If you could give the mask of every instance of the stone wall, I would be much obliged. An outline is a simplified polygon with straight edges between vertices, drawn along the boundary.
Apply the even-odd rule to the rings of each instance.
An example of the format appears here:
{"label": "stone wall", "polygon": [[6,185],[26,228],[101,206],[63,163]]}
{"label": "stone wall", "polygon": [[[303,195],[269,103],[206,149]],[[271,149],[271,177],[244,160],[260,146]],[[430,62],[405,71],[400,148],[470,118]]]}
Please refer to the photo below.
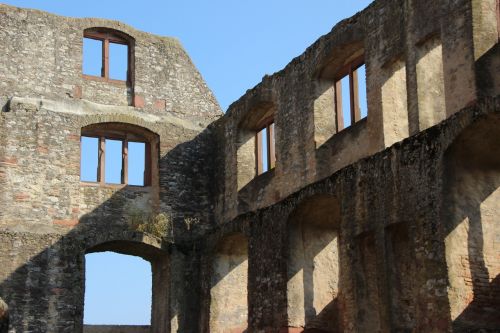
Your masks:
{"label": "stone wall", "polygon": [[[0,44],[3,48],[0,64],[0,297],[9,306],[10,332],[83,332],[85,253],[111,251],[139,256],[152,263],[153,287],[151,332],[281,332],[467,332],[472,330],[497,331],[500,325],[495,315],[499,308],[498,215],[499,130],[498,36],[495,0],[422,1],[376,0],[367,9],[341,22],[280,71],[268,77],[234,103],[223,117],[215,100],[177,40],[142,33],[118,22],[96,19],[75,19],[0,5]],[[153,145],[151,185],[143,187],[80,182],[80,138],[84,127],[95,124],[111,131],[117,122],[125,129],[139,128],[150,134]],[[94,26],[119,30],[134,39],[133,86],[87,79],[81,73],[83,31]],[[338,73],[362,55],[366,68],[368,116],[341,131],[335,112]],[[256,177],[256,132],[261,122],[275,117],[276,167]],[[159,237],[131,229],[131,219],[147,222],[161,213],[168,217],[167,230]]]}
{"label": "stone wall", "polygon": [[[469,0],[455,1],[450,5],[433,1],[414,1],[386,0],[375,2],[358,14],[337,24],[331,32],[321,37],[301,55],[293,60],[282,70],[270,76],[265,76],[262,81],[230,106],[220,125],[219,141],[224,142],[223,167],[220,174],[223,190],[218,199],[217,211],[221,222],[229,220],[240,214],[270,205],[308,184],[323,178],[342,168],[438,123],[477,99],[479,87],[473,53],[476,47],[483,49],[483,54],[496,53],[483,56],[486,68],[480,72],[485,77],[479,81],[495,85],[495,79],[490,77],[490,73],[497,71],[498,52],[492,49],[499,37],[493,29],[496,19],[490,11],[495,6],[489,2],[483,5]],[[358,56],[364,56],[368,105],[368,117],[339,132],[335,124],[335,80],[342,67]],[[276,147],[276,168],[267,174],[256,177],[254,130],[248,126],[264,109],[271,107],[274,112]],[[498,88],[490,87],[488,92],[484,89],[482,95],[497,96]]]}
{"label": "stone wall", "polygon": [[[248,272],[248,323],[250,332],[301,332],[305,329],[322,328],[329,332],[384,332],[397,331],[420,332],[468,332],[481,329],[487,332],[498,330],[500,324],[493,314],[500,308],[495,296],[500,290],[498,283],[498,261],[493,254],[499,250],[492,238],[498,237],[498,226],[491,222],[499,217],[497,178],[500,166],[493,152],[499,149],[498,127],[500,101],[497,97],[460,111],[445,121],[380,152],[342,169],[323,180],[313,183],[272,206],[242,215],[218,228],[217,232],[203,240],[204,263],[213,261],[213,247],[229,235],[239,232],[249,235]],[[449,169],[450,155],[456,150],[476,155],[467,159],[461,155],[455,158],[474,168],[480,164],[486,169],[470,174],[481,182],[450,183],[450,177],[462,177]],[[328,230],[338,225],[338,259],[331,245]],[[298,232],[303,241],[297,242],[296,220],[303,222],[309,229]],[[335,267],[327,277],[320,274],[329,264]],[[480,143],[485,144],[484,150],[471,149]],[[208,312],[212,305],[206,302],[202,311]],[[462,186],[460,190],[449,191],[449,186]],[[303,256],[302,261],[288,259],[298,255]],[[207,282],[210,275],[208,270],[203,273]],[[339,280],[328,282],[337,273]],[[337,200],[340,211],[335,213]],[[208,332],[205,325],[199,331]],[[463,200],[473,204],[470,208]],[[462,143],[474,140],[467,146]],[[307,237],[312,232],[316,237]],[[329,255],[322,255],[324,249]]]}
{"label": "stone wall", "polygon": [[[222,114],[218,105],[178,41],[137,31],[118,22],[96,19],[71,19],[40,12],[0,5],[0,42],[4,50],[1,57],[0,112],[0,238],[1,245],[0,296],[14,309],[11,314],[11,329],[18,331],[49,332],[77,332],[82,330],[85,268],[84,253],[109,250],[140,256],[151,262],[155,279],[152,315],[152,331],[163,332],[169,327],[168,307],[188,307],[183,294],[169,296],[169,290],[163,282],[185,272],[176,270],[170,275],[170,260],[166,255],[172,243],[187,240],[190,234],[199,234],[214,224],[211,178],[213,163],[213,141],[210,128],[205,127]],[[104,130],[108,123],[118,123],[125,129],[140,128],[154,136],[152,151],[154,160],[150,187],[80,182],[80,137],[85,126],[99,123]],[[133,93],[134,106],[129,106],[127,87],[88,79],[82,77],[82,48],[83,30],[90,27],[103,27],[123,31],[134,39],[135,65]],[[146,222],[161,212],[171,221],[164,243],[153,237],[132,231],[132,219]]]}
{"label": "stone wall", "polygon": [[85,325],[83,332],[86,333],[150,333],[150,326],[137,326],[115,325]]}
{"label": "stone wall", "polygon": [[138,31],[119,22],[100,19],[81,19],[61,17],[36,10],[15,8],[5,5],[0,5],[0,19],[2,23],[2,30],[0,34],[0,43],[3,47],[2,63],[0,74],[2,78],[1,93],[3,97],[41,97],[49,99],[62,99],[81,98],[98,103],[113,105],[128,105],[126,87],[82,78],[82,59],[83,33],[85,29],[96,27],[114,29],[130,35],[135,42],[134,98],[138,111],[143,110],[150,114],[163,115],[167,114],[184,119],[188,119],[204,126],[220,116],[220,109],[213,95],[204,82],[178,40],[174,38],[156,36]]}

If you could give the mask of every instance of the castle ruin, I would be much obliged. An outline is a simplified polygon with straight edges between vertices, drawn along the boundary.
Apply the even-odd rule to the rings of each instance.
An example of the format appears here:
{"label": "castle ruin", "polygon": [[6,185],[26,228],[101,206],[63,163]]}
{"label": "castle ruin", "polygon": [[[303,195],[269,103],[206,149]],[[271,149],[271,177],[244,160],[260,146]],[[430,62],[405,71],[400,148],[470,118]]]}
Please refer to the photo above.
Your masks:
{"label": "castle ruin", "polygon": [[[365,332],[500,332],[500,23],[499,0],[376,0],[363,11],[339,23],[281,70],[265,78],[223,112],[178,40],[146,34],[114,20],[69,18],[0,4],[0,333],[68,332],[234,333]],[[110,251],[142,257],[151,263],[153,292],[150,327],[86,327],[83,323],[86,253]],[[93,76],[82,73],[83,38],[97,39],[103,46],[102,73]],[[81,137],[95,138],[98,155],[95,181],[81,180]],[[131,185],[127,174],[129,145],[137,141],[145,146],[143,185]],[[120,185],[106,182],[106,143],[111,138],[122,146]],[[108,54],[111,43],[127,46],[127,76],[120,81],[111,77]],[[358,84],[363,74],[366,78],[366,108]],[[151,223],[152,229],[138,228]]]}

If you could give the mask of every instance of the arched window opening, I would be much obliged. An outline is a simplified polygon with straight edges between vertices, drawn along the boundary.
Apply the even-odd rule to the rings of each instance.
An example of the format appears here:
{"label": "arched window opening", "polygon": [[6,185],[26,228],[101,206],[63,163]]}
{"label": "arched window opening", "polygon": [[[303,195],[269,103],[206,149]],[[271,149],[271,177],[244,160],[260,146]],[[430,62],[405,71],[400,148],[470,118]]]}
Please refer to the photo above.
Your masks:
{"label": "arched window opening", "polygon": [[84,332],[91,332],[100,326],[134,326],[137,332],[149,332],[151,321],[152,293],[152,268],[150,263],[142,258],[113,252],[100,252],[85,254],[85,292],[84,315]]}
{"label": "arched window opening", "polygon": [[158,155],[158,136],[150,131],[133,125],[117,123],[103,123],[83,127],[81,133],[81,181],[88,182],[95,182],[103,184],[124,184],[140,186],[151,186],[153,175],[157,173],[157,159],[153,157]]}
{"label": "arched window opening", "polygon": [[260,102],[250,110],[245,118],[238,126],[237,147],[238,181],[238,189],[242,188],[251,181],[255,177],[274,169],[276,160],[275,137],[275,105],[270,102]]}
{"label": "arched window opening", "polygon": [[337,126],[338,131],[348,127],[367,116],[366,87],[366,73],[363,54],[355,59],[346,64],[343,68],[338,71],[335,81],[335,107]]}
{"label": "arched window opening", "polygon": [[84,31],[83,46],[83,60],[82,69],[84,77],[88,79],[96,79],[108,82],[126,82],[131,85],[133,79],[133,54],[134,42],[133,38],[122,32],[111,29],[103,28],[91,28]]}
{"label": "arched window opening", "polygon": [[329,140],[332,136],[368,116],[368,106],[367,99],[365,58],[363,44],[361,40],[354,40],[334,49],[331,55],[327,56],[320,65],[315,73],[315,92],[314,109],[315,137],[316,147],[319,147]]}

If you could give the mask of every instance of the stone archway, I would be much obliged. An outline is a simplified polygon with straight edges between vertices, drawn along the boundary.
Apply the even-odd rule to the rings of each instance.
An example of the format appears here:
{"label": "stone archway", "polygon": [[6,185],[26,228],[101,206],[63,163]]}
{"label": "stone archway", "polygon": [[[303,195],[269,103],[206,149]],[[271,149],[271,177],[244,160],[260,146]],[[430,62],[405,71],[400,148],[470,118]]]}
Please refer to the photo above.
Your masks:
{"label": "stone archway", "polygon": [[[152,275],[151,323],[150,328],[148,332],[155,333],[160,333],[169,332],[170,328],[169,323],[169,261],[168,252],[162,248],[162,244],[160,240],[142,233],[132,232],[125,232],[117,234],[110,233],[106,235],[102,234],[91,239],[87,239],[86,248],[83,255],[93,253],[109,251],[121,254],[136,256],[148,261],[151,265]],[[85,276],[85,269],[83,269],[83,276]]]}

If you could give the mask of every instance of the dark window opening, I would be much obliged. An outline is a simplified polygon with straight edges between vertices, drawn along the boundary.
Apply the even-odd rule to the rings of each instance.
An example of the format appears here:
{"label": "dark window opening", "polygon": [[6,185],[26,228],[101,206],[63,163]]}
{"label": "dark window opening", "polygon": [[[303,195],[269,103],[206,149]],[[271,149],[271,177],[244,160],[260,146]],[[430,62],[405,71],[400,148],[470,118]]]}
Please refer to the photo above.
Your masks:
{"label": "dark window opening", "polygon": [[127,38],[121,36],[117,33],[92,29],[84,32],[83,47],[83,61],[82,70],[85,78],[97,79],[109,82],[131,82],[131,74],[132,70],[131,63],[132,54],[131,49],[131,44]]}
{"label": "dark window opening", "polygon": [[257,175],[267,172],[275,167],[275,145],[274,124],[273,120],[269,120],[263,128],[256,133],[256,153],[257,171]]}
{"label": "dark window opening", "polygon": [[347,65],[340,71],[335,82],[335,109],[337,117],[337,131],[339,131],[350,126],[363,118],[367,117],[366,81],[366,72],[363,57],[360,57]]}

